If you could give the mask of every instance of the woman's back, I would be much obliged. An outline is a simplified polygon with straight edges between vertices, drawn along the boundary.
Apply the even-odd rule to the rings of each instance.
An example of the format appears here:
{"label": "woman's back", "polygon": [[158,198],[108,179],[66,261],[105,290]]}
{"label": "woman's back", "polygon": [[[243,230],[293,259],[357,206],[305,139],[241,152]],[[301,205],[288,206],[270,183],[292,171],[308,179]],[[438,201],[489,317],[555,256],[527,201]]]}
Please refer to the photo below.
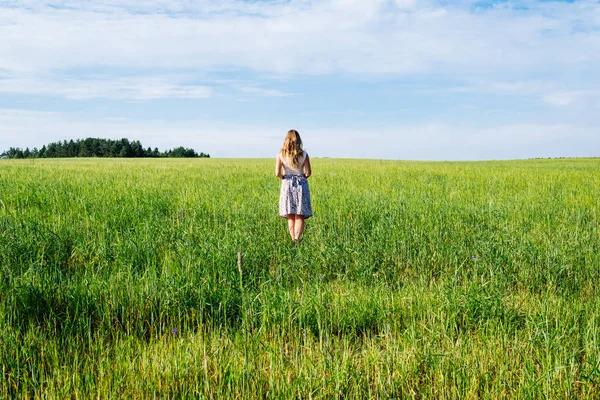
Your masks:
{"label": "woman's back", "polygon": [[286,175],[303,175],[304,173],[303,168],[305,159],[308,153],[304,152],[298,156],[298,165],[299,166],[295,167],[291,165],[291,160],[287,159],[280,153],[282,163],[285,176]]}

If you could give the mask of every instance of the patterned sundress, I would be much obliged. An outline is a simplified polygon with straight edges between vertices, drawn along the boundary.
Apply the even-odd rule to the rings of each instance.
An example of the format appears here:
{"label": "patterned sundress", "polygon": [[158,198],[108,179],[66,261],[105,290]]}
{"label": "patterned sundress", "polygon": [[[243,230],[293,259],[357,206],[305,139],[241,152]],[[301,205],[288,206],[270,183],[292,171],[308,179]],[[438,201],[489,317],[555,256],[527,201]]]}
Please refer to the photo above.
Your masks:
{"label": "patterned sundress", "polygon": [[304,216],[305,220],[313,215],[309,187],[308,182],[303,173],[299,173],[301,170],[307,153],[299,160],[300,168],[294,168],[287,164],[285,160],[282,160],[284,175],[281,185],[279,203],[279,216],[287,219],[290,214],[296,214]]}

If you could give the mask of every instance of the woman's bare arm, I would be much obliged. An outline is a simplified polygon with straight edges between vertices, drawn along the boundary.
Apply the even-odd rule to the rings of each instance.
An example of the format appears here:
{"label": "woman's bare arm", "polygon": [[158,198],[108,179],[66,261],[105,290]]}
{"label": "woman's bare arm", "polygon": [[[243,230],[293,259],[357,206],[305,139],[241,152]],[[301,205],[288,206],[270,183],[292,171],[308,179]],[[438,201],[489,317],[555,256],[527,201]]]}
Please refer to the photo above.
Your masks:
{"label": "woman's bare arm", "polygon": [[279,179],[283,179],[283,176],[281,172],[282,167],[281,156],[280,158],[280,153],[278,153],[276,158],[275,173],[275,174]]}
{"label": "woman's bare arm", "polygon": [[311,176],[312,172],[310,161],[308,154],[307,154],[305,159],[304,161],[304,165],[305,177],[307,178]]}

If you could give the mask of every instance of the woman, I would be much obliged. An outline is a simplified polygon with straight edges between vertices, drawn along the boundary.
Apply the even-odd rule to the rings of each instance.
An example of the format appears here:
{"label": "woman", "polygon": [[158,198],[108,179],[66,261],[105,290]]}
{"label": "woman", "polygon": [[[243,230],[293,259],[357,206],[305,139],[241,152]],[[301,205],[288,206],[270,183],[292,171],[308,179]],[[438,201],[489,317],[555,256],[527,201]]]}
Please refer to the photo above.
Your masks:
{"label": "woman", "polygon": [[299,134],[296,130],[290,130],[286,136],[283,145],[276,158],[275,175],[282,180],[279,203],[279,211],[280,217],[287,219],[289,232],[294,244],[300,240],[304,230],[304,220],[312,216],[312,210],[309,187],[307,179],[312,174],[309,156],[302,148],[302,141]]}

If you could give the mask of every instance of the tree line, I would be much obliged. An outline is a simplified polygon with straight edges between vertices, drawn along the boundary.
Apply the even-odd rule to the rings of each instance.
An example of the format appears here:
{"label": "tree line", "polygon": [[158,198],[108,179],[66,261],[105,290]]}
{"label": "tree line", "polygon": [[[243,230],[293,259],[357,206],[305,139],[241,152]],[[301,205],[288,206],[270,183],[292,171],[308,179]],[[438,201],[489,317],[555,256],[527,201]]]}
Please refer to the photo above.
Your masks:
{"label": "tree line", "polygon": [[57,158],[80,157],[106,157],[129,158],[157,158],[161,157],[172,158],[208,158],[211,156],[202,152],[198,153],[193,149],[181,146],[176,148],[161,152],[156,148],[144,148],[138,140],[130,142],[127,138],[117,140],[94,138],[88,138],[75,140],[54,142],[43,146],[41,149],[35,148],[31,150],[12,147],[0,155],[3,158],[23,159],[30,158]]}

